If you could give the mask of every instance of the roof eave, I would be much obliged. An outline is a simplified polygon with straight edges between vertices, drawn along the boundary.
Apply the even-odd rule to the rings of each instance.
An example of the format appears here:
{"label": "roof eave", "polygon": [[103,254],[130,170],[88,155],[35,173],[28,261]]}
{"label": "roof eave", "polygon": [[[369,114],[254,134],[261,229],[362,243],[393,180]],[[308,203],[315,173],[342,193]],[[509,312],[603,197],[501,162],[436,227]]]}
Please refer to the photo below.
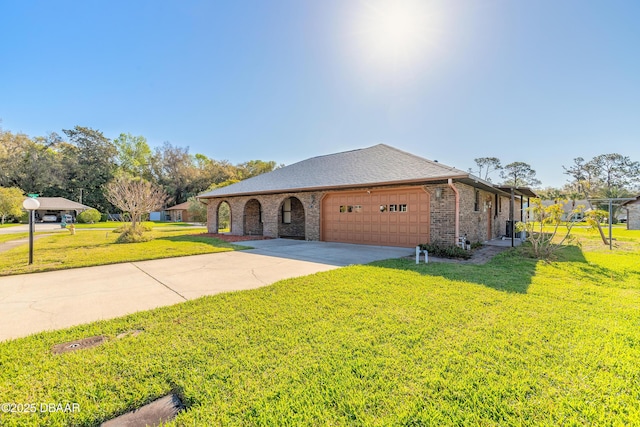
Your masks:
{"label": "roof eave", "polygon": [[232,197],[266,195],[286,193],[323,191],[342,190],[356,188],[366,188],[383,186],[412,185],[439,182],[445,182],[449,179],[457,180],[466,178],[470,175],[466,174],[464,175],[443,176],[435,177],[404,180],[355,184],[336,185],[328,186],[320,186],[297,188],[284,189],[252,192],[242,192],[217,195],[203,195],[195,196],[199,199],[215,199]]}

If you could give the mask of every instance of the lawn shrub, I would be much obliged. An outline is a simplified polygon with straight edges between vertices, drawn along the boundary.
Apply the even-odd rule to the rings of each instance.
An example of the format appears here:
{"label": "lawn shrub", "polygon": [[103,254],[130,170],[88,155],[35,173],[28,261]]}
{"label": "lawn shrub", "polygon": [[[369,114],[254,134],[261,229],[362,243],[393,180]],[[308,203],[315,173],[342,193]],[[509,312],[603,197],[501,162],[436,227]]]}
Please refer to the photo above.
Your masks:
{"label": "lawn shrub", "polygon": [[426,250],[431,256],[447,258],[471,259],[471,252],[457,246],[450,246],[444,245],[437,243],[432,243],[430,244],[421,244],[420,246],[421,250]]}
{"label": "lawn shrub", "polygon": [[[130,223],[126,224],[114,229],[112,232],[118,234],[123,233],[129,231],[132,227]],[[153,227],[150,225],[141,223],[137,223],[135,229],[140,231],[143,232],[148,232],[153,230]]]}
{"label": "lawn shrub", "polygon": [[78,214],[76,219],[80,223],[92,223],[99,222],[101,219],[101,215],[99,211],[95,209],[92,208],[84,211]]}
{"label": "lawn shrub", "polygon": [[151,240],[154,238],[148,234],[143,234],[147,231],[151,231],[150,227],[138,224],[134,227],[130,225],[121,227],[117,230],[121,230],[120,235],[116,240],[116,243],[135,243],[146,242]]}

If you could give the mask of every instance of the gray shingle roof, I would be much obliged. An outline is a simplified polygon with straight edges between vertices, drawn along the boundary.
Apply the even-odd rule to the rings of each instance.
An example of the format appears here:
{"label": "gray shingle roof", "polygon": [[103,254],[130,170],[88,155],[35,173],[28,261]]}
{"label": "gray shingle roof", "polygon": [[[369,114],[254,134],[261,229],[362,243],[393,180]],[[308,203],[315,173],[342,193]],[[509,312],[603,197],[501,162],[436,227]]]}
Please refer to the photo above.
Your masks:
{"label": "gray shingle roof", "polygon": [[389,184],[426,180],[444,179],[452,177],[468,177],[469,173],[397,149],[384,144],[380,144],[367,148],[315,157],[224,187],[199,195],[200,198],[219,197],[223,196],[301,191],[322,188],[335,188],[354,187],[379,184]]}
{"label": "gray shingle roof", "polygon": [[91,208],[90,207],[67,199],[62,197],[38,197],[37,199],[40,204],[39,210],[72,210],[83,211]]}

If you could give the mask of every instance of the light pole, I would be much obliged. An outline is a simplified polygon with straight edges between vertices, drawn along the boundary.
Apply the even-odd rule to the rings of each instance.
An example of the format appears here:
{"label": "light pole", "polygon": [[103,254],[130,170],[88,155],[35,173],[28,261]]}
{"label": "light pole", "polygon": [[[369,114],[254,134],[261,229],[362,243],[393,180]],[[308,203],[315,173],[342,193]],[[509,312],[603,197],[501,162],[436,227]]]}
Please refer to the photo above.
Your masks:
{"label": "light pole", "polygon": [[37,199],[29,197],[23,201],[23,206],[29,213],[29,264],[33,264],[33,245],[34,223],[34,211],[40,207],[40,203]]}

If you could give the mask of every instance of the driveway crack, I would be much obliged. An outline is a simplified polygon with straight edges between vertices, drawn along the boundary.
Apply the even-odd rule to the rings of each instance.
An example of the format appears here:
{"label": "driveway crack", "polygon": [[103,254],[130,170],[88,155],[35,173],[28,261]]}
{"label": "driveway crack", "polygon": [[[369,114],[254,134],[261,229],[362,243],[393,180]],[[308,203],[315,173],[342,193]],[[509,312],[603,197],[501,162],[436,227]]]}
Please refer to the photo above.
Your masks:
{"label": "driveway crack", "polygon": [[251,273],[256,280],[261,283],[265,285],[268,284],[268,283],[260,279],[257,275],[255,271],[255,269],[251,269]]}
{"label": "driveway crack", "polygon": [[177,291],[150,274],[144,270],[134,263],[131,263],[133,266],[146,275],[169,290],[177,295],[185,301],[189,300],[183,295]]}

